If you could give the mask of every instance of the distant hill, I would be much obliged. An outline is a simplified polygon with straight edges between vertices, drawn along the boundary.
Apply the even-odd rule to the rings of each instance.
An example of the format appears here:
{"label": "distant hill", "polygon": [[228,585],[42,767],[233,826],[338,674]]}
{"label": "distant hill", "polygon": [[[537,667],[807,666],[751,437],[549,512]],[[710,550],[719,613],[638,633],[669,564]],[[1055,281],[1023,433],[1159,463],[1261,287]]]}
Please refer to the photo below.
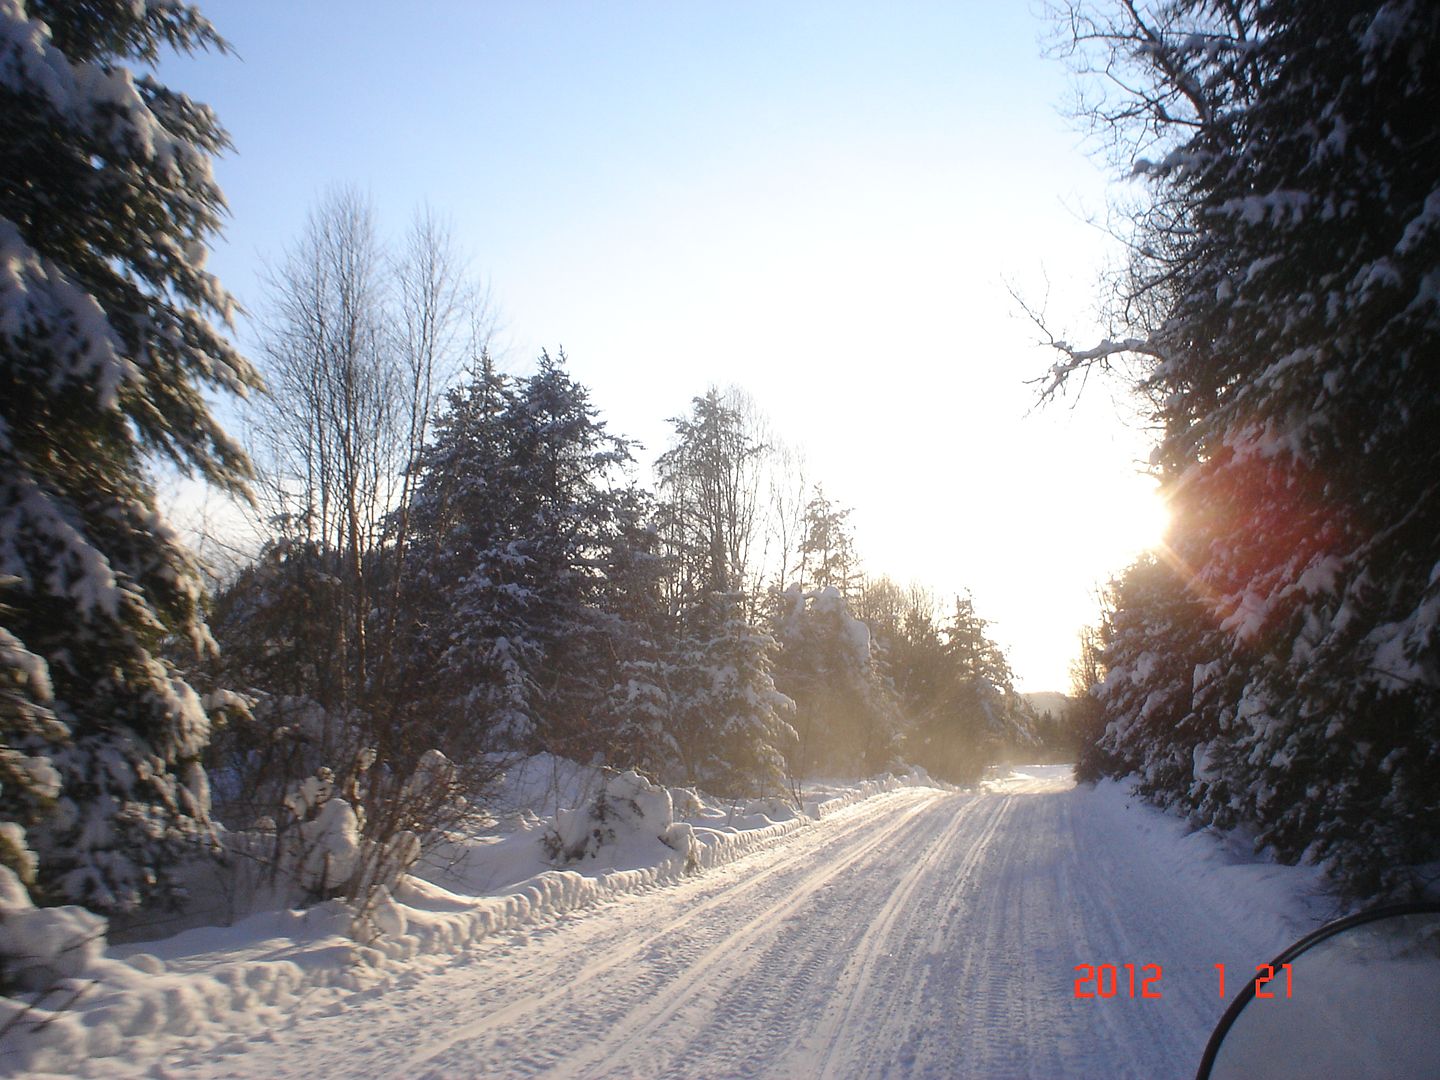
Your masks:
{"label": "distant hill", "polygon": [[1048,711],[1058,719],[1066,714],[1071,706],[1072,700],[1067,694],[1053,691],[1026,693],[1022,695],[1029,703],[1038,715]]}

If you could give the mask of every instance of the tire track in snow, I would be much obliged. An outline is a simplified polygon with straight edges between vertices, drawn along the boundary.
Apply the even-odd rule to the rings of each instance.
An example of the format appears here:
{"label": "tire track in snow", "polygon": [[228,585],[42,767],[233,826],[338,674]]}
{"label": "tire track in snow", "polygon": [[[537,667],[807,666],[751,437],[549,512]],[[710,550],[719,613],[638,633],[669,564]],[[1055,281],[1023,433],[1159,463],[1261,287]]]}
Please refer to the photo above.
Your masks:
{"label": "tire track in snow", "polygon": [[[696,999],[712,991],[710,981],[722,970],[734,985],[764,961],[753,947],[761,937],[774,937],[784,929],[783,922],[813,900],[815,894],[882,846],[888,846],[902,828],[893,828],[826,867],[825,872],[813,876],[787,898],[714,945],[683,972],[686,988],[649,1017],[629,1017],[602,1041],[567,1060],[566,1067],[583,1075],[584,1070],[610,1057],[619,1047],[654,1038],[662,1028],[676,1019]],[[881,917],[892,919],[941,847],[933,843],[923,861],[913,865],[882,908]],[[873,951],[872,945],[853,955],[841,977],[841,985],[852,972],[869,975],[867,961]],[[976,804],[970,801],[960,807],[946,837],[958,830],[959,822]],[[912,816],[902,823],[904,832],[911,833],[926,825]],[[927,803],[911,813],[916,816],[930,807]],[[878,936],[867,932],[864,942],[873,942]]]}
{"label": "tire track in snow", "polygon": [[[861,948],[850,958],[839,984],[839,997],[827,1009],[809,1041],[825,1049],[819,1061],[818,1076],[825,1080],[836,1076],[859,1075],[853,1064],[854,1042],[858,1041],[868,1059],[879,1057],[876,1041],[896,1032],[895,1020],[902,1007],[899,994],[878,995],[879,1001],[872,1000],[871,987],[882,965],[878,962],[883,955],[897,955],[883,950],[895,943],[904,957],[904,937],[909,936],[912,944],[920,935],[897,935],[897,924],[907,930],[934,910],[945,910],[937,905],[912,903],[912,896],[922,884],[933,885],[929,878],[935,865],[954,860],[954,849],[964,843],[968,848],[953,872],[956,883],[965,881],[984,855],[988,844],[1008,814],[1008,802],[972,805],[957,813],[923,858],[916,861],[891,893],[866,932]],[[983,806],[986,818],[978,835],[968,836],[969,815],[963,810]],[[924,966],[923,959],[910,952],[907,967],[911,975]],[[933,935],[926,956],[936,952]],[[855,1040],[855,1032],[866,1031],[863,1039]],[[914,979],[899,983],[914,986]]]}
{"label": "tire track in snow", "polygon": [[[850,1071],[857,1049],[885,1042],[906,988],[903,975],[857,993],[846,981],[877,962],[889,969],[908,955],[920,928],[929,915],[925,894],[948,882],[957,863],[964,874],[1002,822],[1004,806],[968,796],[931,805],[913,828],[817,889],[802,917],[777,929],[763,955],[738,950],[729,964],[707,972],[699,983],[686,971],[681,981],[689,989],[682,1009],[665,1008],[664,1023],[644,1029],[647,1038],[611,1047],[603,1072],[572,1068],[573,1057],[552,1075],[660,1076],[677,1077],[712,1075],[807,1077],[817,1075],[832,1036],[844,1044],[836,1058],[844,1075],[885,1075],[895,1073],[896,1054],[878,1054],[879,1068]],[[840,1017],[848,1000],[855,1002],[853,1029]]]}
{"label": "tire track in snow", "polygon": [[[874,796],[841,809],[808,828],[691,878],[615,898],[583,912],[573,912],[511,934],[482,938],[448,960],[425,958],[410,972],[390,977],[378,986],[316,1011],[301,1006],[283,1023],[253,1038],[227,1038],[225,1056],[217,1061],[206,1052],[211,1038],[190,1038],[168,1054],[163,1066],[177,1077],[236,1078],[408,1076],[428,1054],[415,1052],[418,1044],[432,1051],[451,1039],[431,1037],[430,1030],[451,1032],[470,1024],[492,1027],[536,1009],[556,1008],[610,971],[632,963],[643,973],[645,952],[680,935],[689,925],[706,923],[769,886],[784,891],[790,878],[802,880],[813,873],[816,854],[835,845],[874,837],[877,823],[884,829],[901,827],[905,818],[945,795],[932,789],[906,788]],[[531,1075],[551,1058],[504,1031],[499,1036],[511,1056],[502,1058],[507,1075]],[[498,1001],[506,1003],[476,1020],[474,1012]],[[461,1066],[452,1076],[474,1076],[475,1070]],[[123,1068],[104,1075],[126,1075]]]}
{"label": "tire track in snow", "polygon": [[[629,1024],[622,1020],[615,1034],[565,1059],[566,1073],[578,1075],[614,1047],[631,1040],[630,1028],[639,1027],[646,1035],[675,1015],[701,988],[711,969],[745,951],[759,937],[776,934],[785,917],[800,906],[823,885],[892,840],[895,834],[914,828],[916,818],[943,795],[927,792],[925,799],[876,829],[868,816],[838,834],[827,837],[827,846],[843,845],[858,837],[858,845],[835,861],[824,863],[818,873],[812,868],[778,905],[764,907],[752,918],[686,963],[681,975],[690,985],[679,993],[674,1007],[657,1015],[630,1014]],[[629,945],[579,974],[577,978],[554,990],[518,1000],[459,1029],[440,1043],[432,1043],[401,1066],[402,1075],[418,1075],[417,1070],[436,1058],[447,1056],[457,1047],[479,1041],[509,1021],[525,1019],[547,1006],[578,997],[586,986],[616,974],[633,974],[624,970],[662,940],[682,937],[686,927],[718,909],[743,909],[747,893],[762,891],[776,876],[812,860],[814,852],[804,852],[750,876],[737,885],[689,909],[659,931]],[[621,987],[611,987],[612,995],[624,995]],[[672,982],[678,973],[665,972]]]}
{"label": "tire track in snow", "polygon": [[[1189,1076],[1218,1010],[1211,965],[1275,951],[1267,935],[1190,891],[1193,879],[1173,872],[1184,851],[1146,839],[1163,824],[1153,811],[1095,799],[1055,777],[969,794],[897,792],[848,809],[788,841],[680,883],[625,897],[512,937],[483,942],[448,967],[328,1016],[305,1016],[273,1046],[252,1045],[224,1061],[194,1057],[175,1075],[306,1080],[312,1076],[525,1077],[865,1076],[1026,1078]],[[1075,1000],[1073,964],[1163,964],[1164,1001]]]}

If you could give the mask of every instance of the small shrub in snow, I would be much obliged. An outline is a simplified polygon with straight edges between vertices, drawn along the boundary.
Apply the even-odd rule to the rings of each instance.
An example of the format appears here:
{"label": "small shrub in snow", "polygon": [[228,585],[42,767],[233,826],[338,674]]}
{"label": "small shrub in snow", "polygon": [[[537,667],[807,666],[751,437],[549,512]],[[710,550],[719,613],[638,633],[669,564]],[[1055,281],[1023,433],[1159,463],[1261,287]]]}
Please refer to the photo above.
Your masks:
{"label": "small shrub in snow", "polygon": [[283,794],[277,814],[260,818],[249,827],[224,833],[227,861],[220,880],[203,882],[202,889],[216,896],[217,915],[227,922],[266,908],[306,906],[329,900],[345,900],[362,931],[371,923],[366,913],[379,894],[393,888],[420,857],[425,845],[470,814],[469,804],[459,796],[461,771],[440,751],[427,751],[407,776],[384,767],[373,748],[355,753],[350,769],[339,778],[330,767],[321,767]]}
{"label": "small shrub in snow", "polygon": [[296,840],[295,861],[292,871],[301,888],[314,899],[326,899],[343,894],[355,870],[361,853],[360,834],[361,822],[354,808],[344,799],[329,798],[317,807],[312,817],[299,823],[298,830],[290,835]]}
{"label": "small shrub in snow", "polygon": [[679,818],[688,818],[697,816],[704,810],[705,805],[699,794],[694,788],[680,787],[671,787],[670,792],[674,815]]}
{"label": "small shrub in snow", "polygon": [[323,900],[342,895],[355,871],[361,850],[360,833],[363,823],[361,815],[349,801],[336,797],[336,785],[333,770],[324,766],[290,791],[283,801],[283,814],[275,838],[273,875],[294,885],[307,901]]}
{"label": "small shrub in snow", "polygon": [[773,821],[787,819],[794,816],[795,810],[791,802],[785,798],[777,796],[768,796],[763,798],[748,800],[745,805],[743,813],[747,816],[762,816]]}
{"label": "small shrub in snow", "polygon": [[674,821],[674,807],[669,789],[654,784],[633,770],[621,773],[606,770],[600,787],[594,798],[579,808],[559,810],[554,827],[543,836],[542,843],[549,859],[562,863],[574,863],[600,857],[603,851],[620,847],[628,841],[656,840],[680,853],[689,867],[694,857],[694,836],[689,824]]}

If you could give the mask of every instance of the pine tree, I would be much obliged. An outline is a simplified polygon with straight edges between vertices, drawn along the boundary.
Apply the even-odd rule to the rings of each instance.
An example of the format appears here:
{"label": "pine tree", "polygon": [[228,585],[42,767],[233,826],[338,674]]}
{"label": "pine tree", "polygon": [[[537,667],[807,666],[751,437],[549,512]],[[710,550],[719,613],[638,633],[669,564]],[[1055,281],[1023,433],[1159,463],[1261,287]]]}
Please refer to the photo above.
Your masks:
{"label": "pine tree", "polygon": [[203,774],[197,764],[210,724],[197,696],[160,656],[168,638],[207,647],[196,561],[159,516],[146,465],[155,456],[230,490],[243,491],[249,465],[207,410],[205,387],[243,393],[259,381],[212,320],[229,320],[233,302],[202,262],[224,206],[210,163],[227,142],[211,111],[125,65],[153,66],[163,47],[188,50],[225,47],[194,7],[168,3],[63,4],[7,0],[0,8],[0,289],[0,575],[18,579],[5,596],[5,679],[13,704],[3,712],[8,753],[51,760],[59,778],[53,808],[34,821],[33,802],[46,785],[24,780],[0,793],[0,816],[9,822],[35,821],[28,833],[40,859],[34,889],[43,901],[76,901],[107,912],[133,908],[165,885],[164,866],[209,830]]}

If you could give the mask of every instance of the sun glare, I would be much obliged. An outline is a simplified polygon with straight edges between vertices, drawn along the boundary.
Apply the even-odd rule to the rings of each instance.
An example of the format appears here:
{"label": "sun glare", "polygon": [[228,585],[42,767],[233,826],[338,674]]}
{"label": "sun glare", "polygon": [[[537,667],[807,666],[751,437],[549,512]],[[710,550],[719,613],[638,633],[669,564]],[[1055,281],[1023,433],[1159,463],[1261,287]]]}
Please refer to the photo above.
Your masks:
{"label": "sun glare", "polygon": [[1115,563],[1115,569],[1127,564],[1142,553],[1160,549],[1171,521],[1171,516],[1168,506],[1155,487],[1126,487],[1124,498],[1117,498],[1112,506],[1102,542],[1107,550],[1107,557]]}
{"label": "sun glare", "polygon": [[1137,499],[1132,512],[1132,536],[1139,550],[1150,551],[1158,549],[1164,540],[1171,522],[1171,515],[1168,505],[1156,489],[1147,498]]}

